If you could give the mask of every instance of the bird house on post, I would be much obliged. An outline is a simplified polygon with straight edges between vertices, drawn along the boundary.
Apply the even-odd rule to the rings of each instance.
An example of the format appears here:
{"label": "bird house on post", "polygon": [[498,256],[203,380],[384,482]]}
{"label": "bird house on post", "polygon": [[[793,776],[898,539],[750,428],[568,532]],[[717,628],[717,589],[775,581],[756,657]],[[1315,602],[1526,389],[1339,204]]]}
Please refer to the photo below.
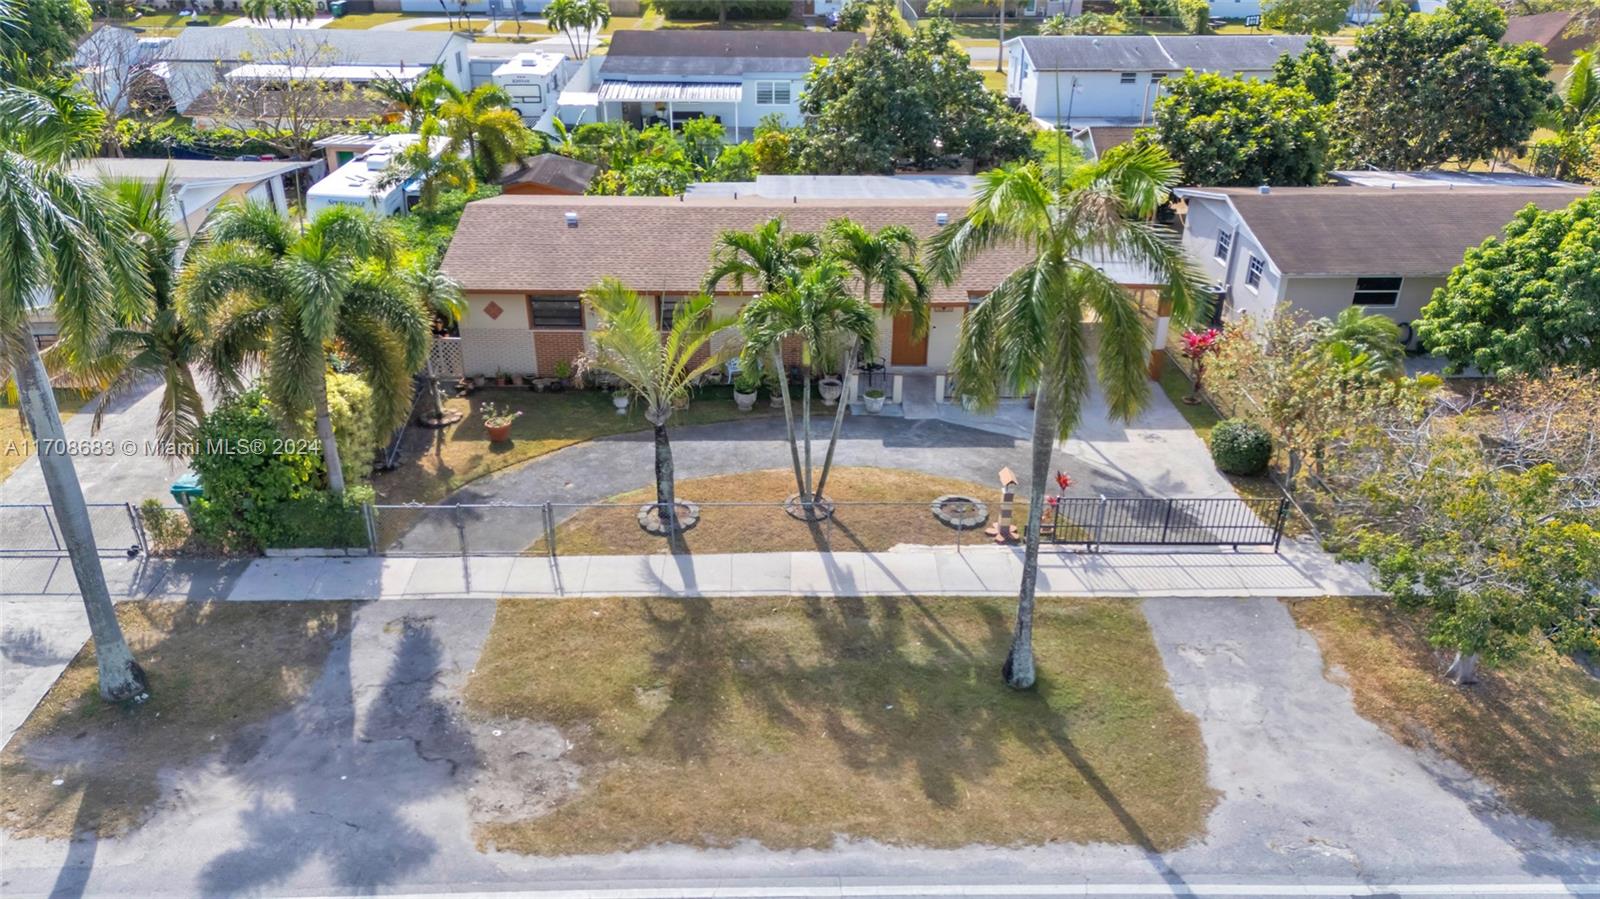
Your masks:
{"label": "bird house on post", "polygon": [[1016,542],[1019,536],[1012,522],[1017,481],[1010,467],[1003,467],[998,473],[1001,489],[1001,500],[997,523],[986,529],[986,533],[992,537],[997,544],[1007,544]]}

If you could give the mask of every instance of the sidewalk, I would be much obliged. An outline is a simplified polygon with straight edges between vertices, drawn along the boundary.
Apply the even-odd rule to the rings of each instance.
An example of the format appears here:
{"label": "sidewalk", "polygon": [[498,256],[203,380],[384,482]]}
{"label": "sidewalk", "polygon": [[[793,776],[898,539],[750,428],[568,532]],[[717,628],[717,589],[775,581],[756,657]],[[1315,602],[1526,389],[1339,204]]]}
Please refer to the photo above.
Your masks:
{"label": "sidewalk", "polygon": [[[1008,595],[1016,592],[1021,572],[1021,548],[912,549],[877,553],[760,553],[715,555],[573,556],[307,557],[242,560],[105,560],[106,575],[116,598],[253,600],[597,597],[652,595]],[[1043,552],[1040,561],[1039,595],[1114,597],[1294,597],[1372,594],[1373,590],[1360,568],[1340,563],[1317,549],[1286,541],[1280,552]],[[15,600],[57,600],[76,597],[76,582],[65,559],[18,559],[0,563],[0,597]]]}

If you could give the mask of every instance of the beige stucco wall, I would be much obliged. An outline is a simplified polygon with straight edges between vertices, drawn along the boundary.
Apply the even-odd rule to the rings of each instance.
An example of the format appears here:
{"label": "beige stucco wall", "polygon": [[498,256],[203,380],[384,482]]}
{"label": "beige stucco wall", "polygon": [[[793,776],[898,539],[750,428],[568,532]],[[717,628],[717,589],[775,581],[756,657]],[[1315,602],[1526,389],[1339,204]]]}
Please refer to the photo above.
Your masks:
{"label": "beige stucco wall", "polygon": [[[1357,278],[1319,278],[1295,277],[1285,280],[1284,298],[1299,311],[1311,318],[1332,318],[1351,306]],[[1444,284],[1444,277],[1408,277],[1403,280],[1397,304],[1393,307],[1371,306],[1361,307],[1369,313],[1385,315],[1400,323],[1410,322],[1420,317],[1422,306],[1430,301],[1433,291]]]}

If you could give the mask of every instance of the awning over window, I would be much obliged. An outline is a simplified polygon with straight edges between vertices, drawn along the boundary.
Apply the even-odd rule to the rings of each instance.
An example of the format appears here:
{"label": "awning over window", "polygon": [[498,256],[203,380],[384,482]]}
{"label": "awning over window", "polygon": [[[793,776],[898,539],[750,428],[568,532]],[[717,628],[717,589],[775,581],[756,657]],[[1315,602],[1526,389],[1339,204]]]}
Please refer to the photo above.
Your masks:
{"label": "awning over window", "polygon": [[599,97],[600,101],[621,102],[703,102],[736,103],[741,100],[741,84],[692,83],[678,82],[606,82],[599,86]]}

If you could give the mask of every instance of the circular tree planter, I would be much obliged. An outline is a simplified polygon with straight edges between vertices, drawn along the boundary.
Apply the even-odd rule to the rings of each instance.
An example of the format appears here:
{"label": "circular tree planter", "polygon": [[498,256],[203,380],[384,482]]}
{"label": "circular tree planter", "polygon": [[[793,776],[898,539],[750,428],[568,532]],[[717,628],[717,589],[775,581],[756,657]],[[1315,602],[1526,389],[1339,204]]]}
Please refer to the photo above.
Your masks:
{"label": "circular tree planter", "polygon": [[936,519],[947,526],[963,530],[973,529],[984,524],[988,518],[988,512],[986,504],[974,498],[960,495],[944,495],[930,503],[930,510]]}
{"label": "circular tree planter", "polygon": [[[668,536],[668,526],[660,519],[658,503],[651,502],[641,506],[636,517],[641,529],[655,536]],[[674,503],[677,513],[679,534],[692,529],[700,520],[700,507],[692,502],[679,500]]]}
{"label": "circular tree planter", "polygon": [[832,502],[823,497],[816,497],[810,504],[809,508],[802,503],[798,493],[789,496],[783,505],[786,513],[797,520],[814,522],[825,520],[833,516],[835,508]]}
{"label": "circular tree planter", "polygon": [[425,412],[418,415],[418,424],[423,427],[433,429],[443,428],[462,420],[464,413],[460,410],[445,409],[443,414],[436,417],[431,411]]}

